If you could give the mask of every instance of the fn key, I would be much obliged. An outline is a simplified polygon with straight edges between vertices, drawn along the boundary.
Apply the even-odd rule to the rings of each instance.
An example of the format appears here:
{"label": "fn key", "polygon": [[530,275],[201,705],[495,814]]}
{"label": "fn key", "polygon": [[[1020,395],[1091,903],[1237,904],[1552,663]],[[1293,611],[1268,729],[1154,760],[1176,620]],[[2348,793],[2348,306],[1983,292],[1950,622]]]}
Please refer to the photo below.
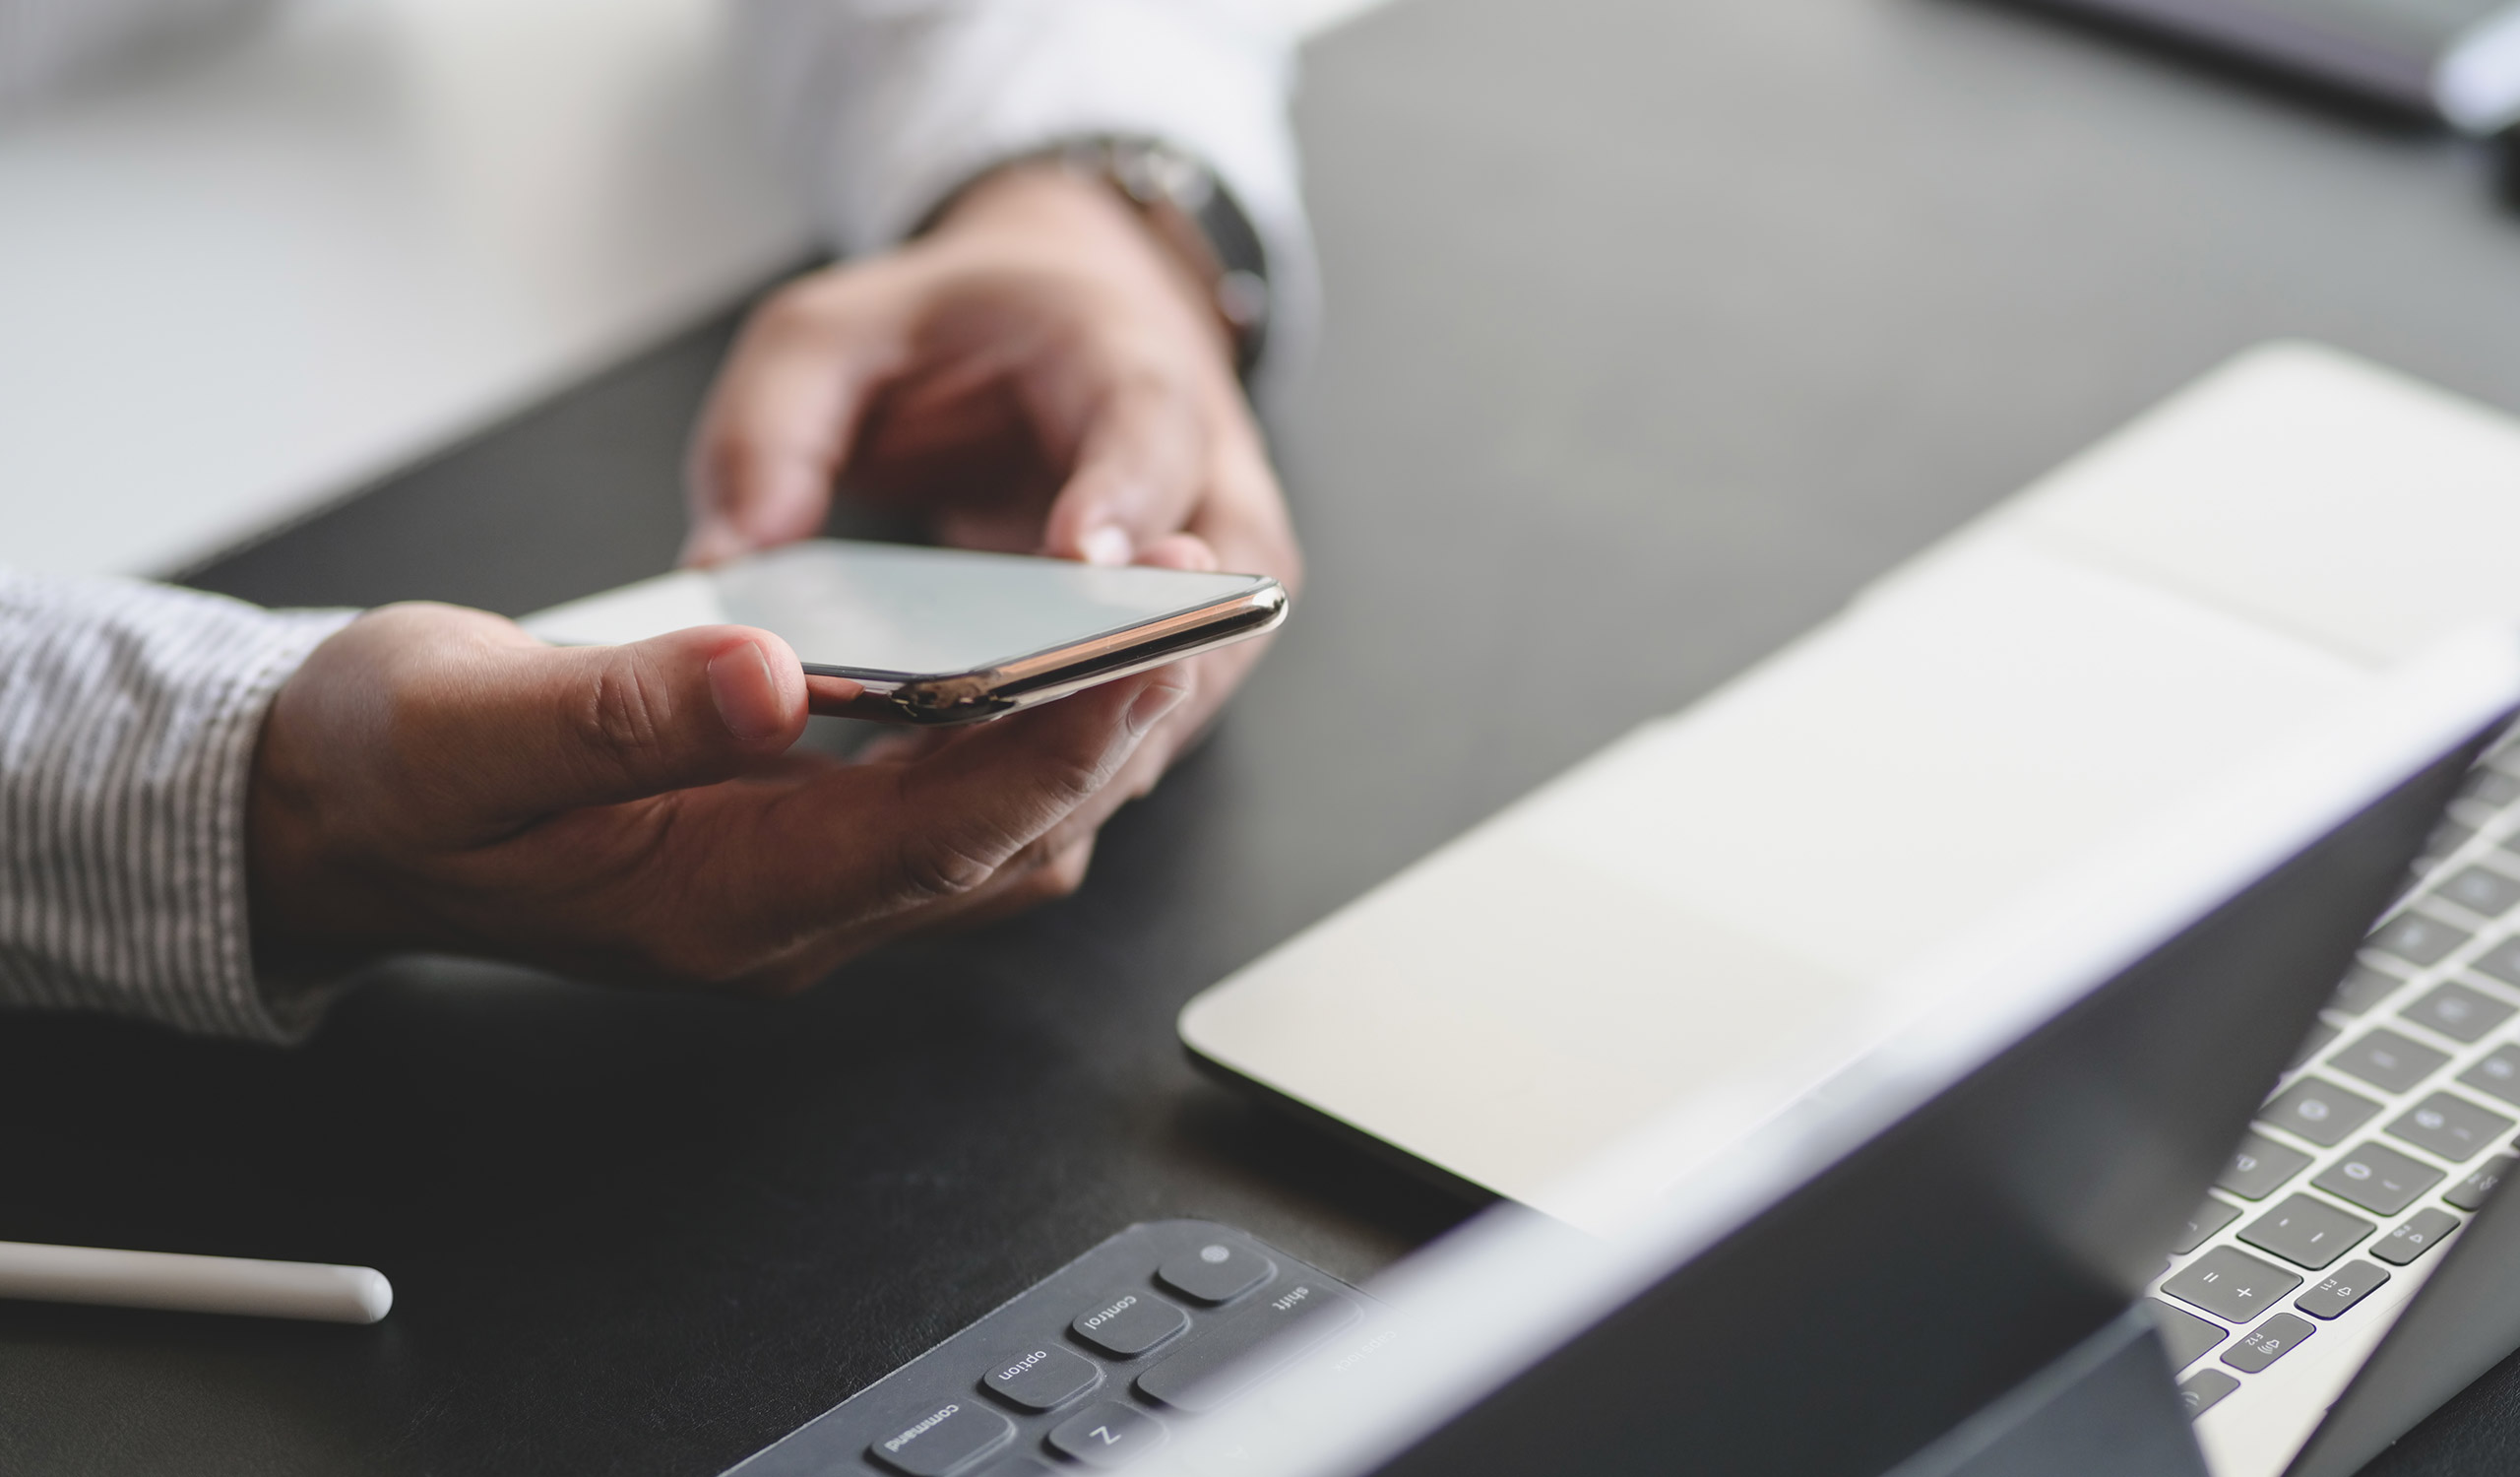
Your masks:
{"label": "fn key", "polygon": [[2289,1314],[2277,1314],[2247,1332],[2222,1356],[2222,1362],[2244,1373],[2256,1373],[2262,1371],[2316,1331],[2314,1324]]}
{"label": "fn key", "polygon": [[2323,1320],[2336,1318],[2355,1306],[2371,1292],[2389,1280],[2389,1272],[2359,1258],[2332,1274],[2295,1301],[2295,1308]]}

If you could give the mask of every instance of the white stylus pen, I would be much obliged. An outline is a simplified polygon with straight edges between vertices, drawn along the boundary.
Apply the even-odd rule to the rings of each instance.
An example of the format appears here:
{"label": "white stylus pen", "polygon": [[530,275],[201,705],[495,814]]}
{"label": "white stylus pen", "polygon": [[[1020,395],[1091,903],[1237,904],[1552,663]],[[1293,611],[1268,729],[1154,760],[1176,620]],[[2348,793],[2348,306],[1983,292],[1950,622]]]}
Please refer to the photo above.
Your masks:
{"label": "white stylus pen", "polygon": [[393,1302],[392,1286],[380,1272],[366,1267],[7,1242],[0,1242],[0,1297],[370,1324],[385,1316]]}

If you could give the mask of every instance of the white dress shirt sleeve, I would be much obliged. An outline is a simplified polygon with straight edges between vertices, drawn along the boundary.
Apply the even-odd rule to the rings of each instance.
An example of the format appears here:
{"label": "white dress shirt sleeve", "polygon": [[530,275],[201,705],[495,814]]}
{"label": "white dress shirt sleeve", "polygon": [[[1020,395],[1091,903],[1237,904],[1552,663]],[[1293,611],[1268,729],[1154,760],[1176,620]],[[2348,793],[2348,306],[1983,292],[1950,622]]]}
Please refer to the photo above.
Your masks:
{"label": "white dress shirt sleeve", "polygon": [[799,173],[818,222],[833,246],[854,255],[896,244],[960,186],[998,162],[1060,142],[1102,135],[1158,138],[1207,162],[1253,224],[1268,254],[1274,304],[1270,357],[1289,358],[1279,346],[1307,342],[1317,310],[1317,278],[1298,189],[1296,156],[1287,112],[1294,75],[1293,36],[1283,22],[1254,0],[737,0],[745,52],[781,150]]}
{"label": "white dress shirt sleeve", "polygon": [[253,967],[246,899],[245,811],[251,765],[263,719],[273,696],[315,645],[352,618],[352,611],[272,612],[220,597],[134,582],[36,578],[0,571],[0,1005],[107,1011],[197,1032],[286,1043],[312,1028],[323,995],[266,988]]}

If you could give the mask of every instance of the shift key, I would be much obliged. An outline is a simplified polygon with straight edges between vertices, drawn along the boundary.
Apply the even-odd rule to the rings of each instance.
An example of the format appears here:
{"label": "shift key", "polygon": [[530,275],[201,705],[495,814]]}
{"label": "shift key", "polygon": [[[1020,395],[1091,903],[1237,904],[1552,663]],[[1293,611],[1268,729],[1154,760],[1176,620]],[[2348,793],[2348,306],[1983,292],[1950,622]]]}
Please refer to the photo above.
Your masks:
{"label": "shift key", "polygon": [[1361,1316],[1355,1301],[1314,1284],[1297,1283],[1151,1367],[1135,1381],[1139,1392],[1173,1408],[1194,1414],[1217,1409]]}

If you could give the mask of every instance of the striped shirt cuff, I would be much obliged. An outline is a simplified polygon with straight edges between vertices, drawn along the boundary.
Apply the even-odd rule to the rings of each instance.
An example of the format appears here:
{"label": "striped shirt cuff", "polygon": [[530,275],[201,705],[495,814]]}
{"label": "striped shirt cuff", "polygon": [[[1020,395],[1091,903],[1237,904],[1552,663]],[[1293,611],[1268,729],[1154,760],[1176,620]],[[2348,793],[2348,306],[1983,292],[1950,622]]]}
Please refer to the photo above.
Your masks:
{"label": "striped shirt cuff", "polygon": [[245,816],[250,771],[263,718],[275,693],[315,646],[353,617],[354,611],[272,612],[218,596],[122,581],[50,579],[0,572],[0,1005],[105,1011],[197,1032],[286,1044],[311,1032],[327,997],[320,992],[266,990],[253,968],[248,923]]}

